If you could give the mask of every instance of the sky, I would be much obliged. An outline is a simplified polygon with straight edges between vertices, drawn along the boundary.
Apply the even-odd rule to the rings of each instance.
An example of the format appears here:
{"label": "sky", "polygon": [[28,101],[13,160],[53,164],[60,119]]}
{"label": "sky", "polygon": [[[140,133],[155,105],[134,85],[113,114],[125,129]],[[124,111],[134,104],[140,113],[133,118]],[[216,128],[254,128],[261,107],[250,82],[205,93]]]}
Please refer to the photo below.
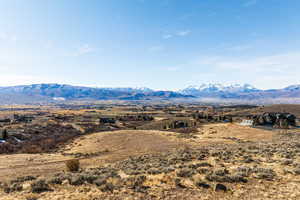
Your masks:
{"label": "sky", "polygon": [[300,84],[300,0],[294,0],[42,0],[0,0],[0,85],[3,86],[38,83],[56,83],[103,87],[148,87],[154,89],[164,89],[175,90],[184,88],[191,85],[199,85],[205,83],[241,84],[248,83],[260,89],[281,88],[294,84]]}

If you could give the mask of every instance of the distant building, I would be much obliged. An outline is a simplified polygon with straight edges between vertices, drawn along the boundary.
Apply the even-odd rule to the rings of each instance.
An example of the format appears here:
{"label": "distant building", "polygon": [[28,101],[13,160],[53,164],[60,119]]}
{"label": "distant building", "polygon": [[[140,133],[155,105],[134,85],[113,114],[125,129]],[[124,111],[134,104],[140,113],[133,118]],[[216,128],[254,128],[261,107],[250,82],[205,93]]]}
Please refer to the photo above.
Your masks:
{"label": "distant building", "polygon": [[254,121],[252,120],[244,120],[239,124],[242,126],[253,126]]}

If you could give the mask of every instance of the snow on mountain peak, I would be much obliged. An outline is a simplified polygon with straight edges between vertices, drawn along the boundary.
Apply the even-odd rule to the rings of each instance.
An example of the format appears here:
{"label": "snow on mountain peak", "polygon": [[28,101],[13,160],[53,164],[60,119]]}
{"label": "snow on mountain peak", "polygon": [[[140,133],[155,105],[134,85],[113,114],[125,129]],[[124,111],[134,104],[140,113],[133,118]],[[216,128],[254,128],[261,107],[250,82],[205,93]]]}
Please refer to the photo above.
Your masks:
{"label": "snow on mountain peak", "polygon": [[198,86],[190,86],[180,91],[185,94],[195,95],[195,93],[217,93],[215,92],[223,93],[227,93],[225,92],[231,93],[250,92],[259,90],[249,84],[235,84],[225,85],[218,83],[211,83],[205,84],[205,83]]}

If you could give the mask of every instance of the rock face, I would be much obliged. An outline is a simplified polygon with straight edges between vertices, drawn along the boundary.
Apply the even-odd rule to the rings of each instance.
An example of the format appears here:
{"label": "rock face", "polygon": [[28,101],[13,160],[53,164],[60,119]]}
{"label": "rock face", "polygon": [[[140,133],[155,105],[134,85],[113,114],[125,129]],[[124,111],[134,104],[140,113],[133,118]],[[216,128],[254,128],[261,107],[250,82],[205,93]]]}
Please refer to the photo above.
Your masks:
{"label": "rock face", "polygon": [[265,114],[253,116],[253,124],[254,126],[261,125],[271,125],[275,128],[288,128],[292,126],[296,126],[296,116],[292,114],[288,113],[263,113]]}

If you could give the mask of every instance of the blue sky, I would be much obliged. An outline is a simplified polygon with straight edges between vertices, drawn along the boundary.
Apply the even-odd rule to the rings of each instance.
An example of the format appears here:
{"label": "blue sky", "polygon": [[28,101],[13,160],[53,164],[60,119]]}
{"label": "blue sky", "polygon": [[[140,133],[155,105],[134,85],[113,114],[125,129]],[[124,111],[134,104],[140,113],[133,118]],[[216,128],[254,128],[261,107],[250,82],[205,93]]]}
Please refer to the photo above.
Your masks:
{"label": "blue sky", "polygon": [[300,84],[300,0],[294,0],[75,0],[0,0],[0,85],[11,85],[49,82],[105,87],[141,87],[145,86],[155,89],[178,89],[193,85],[198,85],[204,83],[249,83],[259,88],[281,88],[291,84]]}

